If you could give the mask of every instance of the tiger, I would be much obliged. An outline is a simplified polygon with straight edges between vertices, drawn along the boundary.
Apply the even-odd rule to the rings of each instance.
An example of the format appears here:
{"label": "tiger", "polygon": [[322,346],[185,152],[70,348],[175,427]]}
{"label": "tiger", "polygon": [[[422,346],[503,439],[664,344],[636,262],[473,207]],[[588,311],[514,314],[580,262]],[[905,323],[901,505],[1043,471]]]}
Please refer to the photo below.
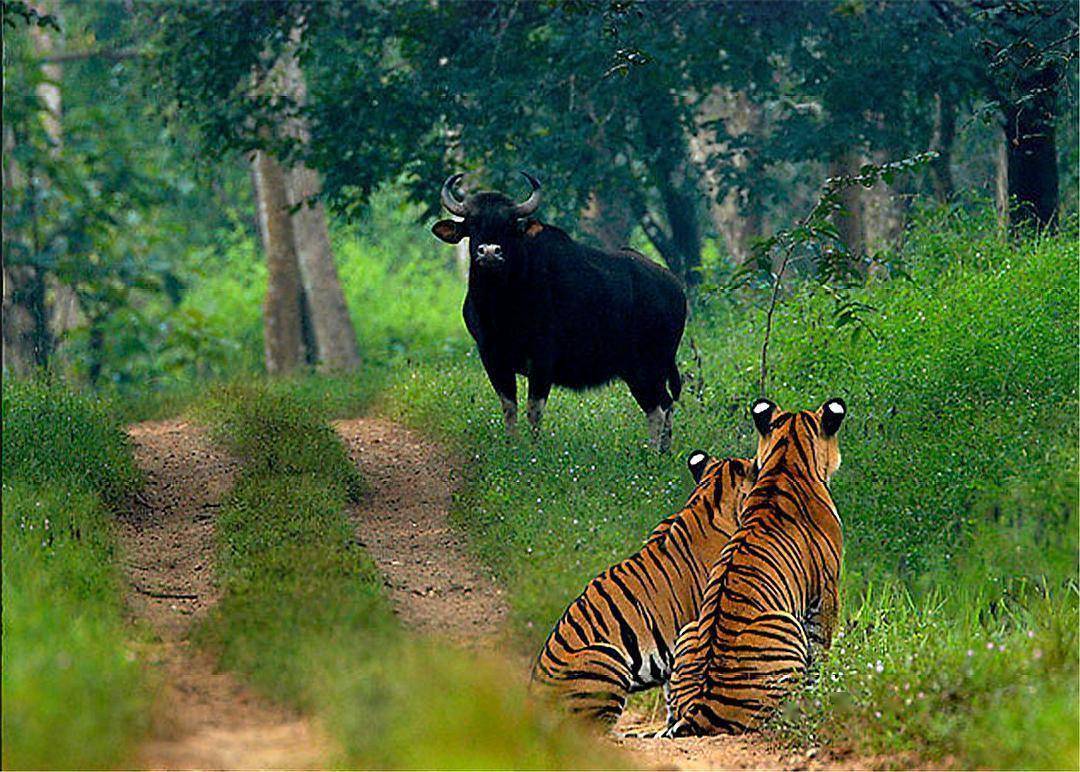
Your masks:
{"label": "tiger", "polygon": [[710,573],[699,615],[679,632],[667,698],[668,725],[662,737],[739,733],[754,730],[809,667],[812,659],[831,645],[839,607],[838,585],[842,553],[842,525],[828,485],[841,463],[837,433],[848,409],[841,398],[828,399],[817,411],[783,412],[768,400],[758,400],[751,409],[758,434],[757,475],[739,515],[739,526]]}
{"label": "tiger", "polygon": [[614,724],[623,712],[629,694],[666,683],[672,667],[675,638],[681,626],[696,617],[710,568],[737,527],[735,515],[749,489],[754,459],[734,458],[719,460],[700,450],[690,453],[687,463],[696,485],[684,508],[659,523],[638,552],[599,574],[567,608],[535,660],[531,681],[534,689],[554,697],[572,712],[603,724]]}

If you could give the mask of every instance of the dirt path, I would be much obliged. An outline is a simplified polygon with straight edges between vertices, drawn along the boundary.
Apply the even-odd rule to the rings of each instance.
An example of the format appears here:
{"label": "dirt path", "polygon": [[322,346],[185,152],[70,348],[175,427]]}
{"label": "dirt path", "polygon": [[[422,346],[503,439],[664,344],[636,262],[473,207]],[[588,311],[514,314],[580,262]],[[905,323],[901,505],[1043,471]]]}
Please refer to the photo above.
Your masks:
{"label": "dirt path", "polygon": [[444,452],[435,444],[401,426],[385,420],[364,418],[337,422],[335,426],[371,491],[354,510],[360,541],[386,577],[387,586],[397,614],[416,632],[443,636],[463,646],[478,647],[493,644],[505,628],[508,608],[501,589],[468,554],[464,541],[448,524],[455,478],[454,466]]}
{"label": "dirt path", "polygon": [[214,521],[221,498],[231,486],[237,465],[208,442],[199,428],[182,420],[142,423],[129,429],[138,463],[147,475],[147,487],[118,526],[130,585],[126,602],[135,619],[148,625],[159,640],[145,648],[144,657],[160,672],[162,687],[151,732],[138,760],[141,767],[160,769],[228,769],[319,768],[329,759],[327,741],[305,720],[256,696],[229,674],[218,672],[210,658],[193,648],[187,637],[193,625],[218,599],[213,582]]}
{"label": "dirt path", "polygon": [[[142,767],[169,769],[218,769],[319,768],[332,758],[332,744],[307,720],[260,699],[230,674],[217,672],[211,660],[193,648],[187,637],[192,626],[217,600],[212,578],[214,519],[222,496],[229,488],[237,468],[235,463],[210,444],[198,427],[182,421],[147,422],[129,429],[139,463],[148,476],[146,490],[119,525],[130,582],[128,604],[135,618],[149,625],[159,638],[144,655],[162,673],[163,689],[152,734],[139,760]],[[469,554],[463,539],[447,523],[456,479],[453,462],[437,445],[394,423],[377,419],[354,419],[335,424],[371,490],[353,510],[359,538],[383,573],[397,613],[418,633],[442,636],[461,646],[496,649],[507,626],[508,606],[500,588]],[[752,737],[666,740],[612,738],[612,742],[638,760],[643,768],[680,769],[820,769],[819,759],[781,752]],[[643,718],[628,716],[623,727]]]}

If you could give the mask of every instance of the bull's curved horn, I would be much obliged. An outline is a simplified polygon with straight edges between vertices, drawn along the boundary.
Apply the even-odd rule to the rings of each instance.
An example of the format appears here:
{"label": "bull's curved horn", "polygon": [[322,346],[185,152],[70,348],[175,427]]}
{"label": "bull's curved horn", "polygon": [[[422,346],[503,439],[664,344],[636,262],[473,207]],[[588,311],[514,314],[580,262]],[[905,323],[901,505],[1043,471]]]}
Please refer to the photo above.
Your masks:
{"label": "bull's curved horn", "polygon": [[536,178],[527,172],[521,171],[522,175],[528,180],[532,188],[530,195],[525,201],[515,207],[514,212],[515,216],[520,217],[525,217],[534,213],[540,204],[540,192],[541,184]]}
{"label": "bull's curved horn", "polygon": [[442,187],[441,192],[441,201],[443,206],[452,214],[460,217],[464,217],[467,211],[463,201],[459,200],[456,196],[453,189],[460,181],[464,177],[464,173],[457,173],[447,178]]}

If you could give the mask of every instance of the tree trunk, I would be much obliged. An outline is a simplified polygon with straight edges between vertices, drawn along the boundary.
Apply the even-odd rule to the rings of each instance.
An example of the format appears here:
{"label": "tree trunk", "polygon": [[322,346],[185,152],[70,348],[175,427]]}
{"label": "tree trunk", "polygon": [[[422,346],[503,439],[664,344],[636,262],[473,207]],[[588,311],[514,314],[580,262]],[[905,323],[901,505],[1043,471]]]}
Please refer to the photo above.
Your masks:
{"label": "tree trunk", "polygon": [[931,147],[938,153],[938,157],[930,165],[935,196],[942,202],[948,201],[954,193],[954,183],[951,169],[952,153],[955,140],[956,124],[956,106],[954,101],[937,93],[935,97],[935,126]]}
{"label": "tree trunk", "polygon": [[[662,199],[669,230],[665,242],[673,254],[663,254],[670,268],[681,276],[689,287],[700,282],[701,248],[701,232],[697,206],[698,197],[692,173],[687,140],[676,116],[676,105],[672,104],[664,109],[651,109],[648,97],[641,99],[639,114],[645,143],[651,155],[652,177]],[[646,232],[656,245],[657,241],[646,227]]]}
{"label": "tree trunk", "polygon": [[252,170],[260,233],[267,261],[268,282],[263,311],[264,348],[267,373],[271,374],[288,373],[300,367],[305,362],[302,322],[302,287],[291,219],[288,210],[289,204],[284,171],[276,160],[264,151],[257,151],[252,158]]}
{"label": "tree trunk", "polygon": [[[35,90],[42,107],[40,114],[43,128],[50,142],[50,155],[54,158],[60,157],[63,147],[62,101],[61,82],[63,71],[60,63],[47,61],[41,64],[41,70],[44,77]],[[49,307],[49,325],[51,333],[58,341],[69,331],[82,325],[85,321],[76,291],[53,276],[47,276],[46,281],[46,302]],[[46,28],[32,23],[29,28],[36,54],[43,59],[54,53],[56,47],[53,32]],[[57,15],[58,10],[53,0],[36,3],[36,10],[41,13]]]}
{"label": "tree trunk", "polygon": [[[348,312],[333,256],[324,206],[317,198],[321,192],[321,182],[317,172],[298,162],[285,173],[289,204],[296,208],[291,221],[301,276],[319,356],[319,367],[325,370],[353,370],[359,367],[360,360],[355,332]],[[283,63],[283,84],[286,94],[299,105],[306,103],[306,85],[297,58],[290,54]],[[309,130],[302,116],[291,118],[285,128],[287,133],[305,145],[309,140]]]}
{"label": "tree trunk", "polygon": [[1002,134],[997,146],[994,160],[995,180],[995,202],[999,229],[1004,230],[1008,223],[1009,198],[1008,183],[1008,161],[1007,138]]}
{"label": "tree trunk", "polygon": [[[690,138],[692,160],[700,166],[702,179],[710,204],[709,213],[712,224],[723,238],[729,254],[736,263],[743,263],[752,256],[752,241],[762,235],[762,210],[748,186],[730,187],[720,196],[720,177],[714,166],[717,158],[723,157],[726,164],[744,176],[756,161],[753,144],[764,128],[764,112],[761,105],[753,101],[745,91],[716,88],[703,103],[698,121],[709,128],[698,128]],[[714,121],[722,121],[723,132],[711,127]]]}
{"label": "tree trunk", "polygon": [[1007,169],[1010,229],[1017,230],[1033,226],[1039,228],[1052,228],[1056,225],[1059,196],[1059,186],[1054,119],[1054,85],[1057,81],[1057,75],[1053,67],[1047,67],[1024,79],[1021,92],[1027,95],[1027,100],[1005,106],[1004,128],[1007,147]]}
{"label": "tree trunk", "polygon": [[[843,210],[834,216],[834,223],[842,241],[846,246],[853,258],[860,259],[866,250],[862,205],[861,186],[853,185],[845,188],[840,192],[839,199]],[[831,161],[829,172],[830,177],[852,176],[859,173],[859,157],[854,151],[847,150]]]}

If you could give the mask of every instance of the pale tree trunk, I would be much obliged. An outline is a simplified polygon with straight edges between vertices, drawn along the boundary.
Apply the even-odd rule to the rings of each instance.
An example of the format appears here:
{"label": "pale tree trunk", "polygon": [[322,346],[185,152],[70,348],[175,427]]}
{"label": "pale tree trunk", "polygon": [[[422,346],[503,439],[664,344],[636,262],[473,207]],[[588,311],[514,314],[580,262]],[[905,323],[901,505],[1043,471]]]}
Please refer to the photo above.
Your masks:
{"label": "pale tree trunk", "polygon": [[[902,211],[896,189],[883,181],[879,181],[869,189],[861,188],[863,208],[864,247],[870,254],[885,248],[899,237],[902,226]],[[888,162],[890,156],[884,151],[875,151],[870,158],[875,165],[881,165]]]}
{"label": "pale tree trunk", "polygon": [[[33,366],[33,317],[23,298],[24,290],[33,279],[34,269],[28,266],[10,264],[5,260],[3,268],[2,342],[3,373],[20,376],[29,373]],[[14,158],[15,136],[13,127],[6,123],[3,127],[3,148],[4,154],[3,177],[3,202],[5,211],[2,220],[4,251],[17,240],[22,241],[25,234],[16,233],[11,226],[13,219],[6,210],[12,203],[15,190],[27,183]]]}
{"label": "pale tree trunk", "polygon": [[1008,183],[1008,150],[1006,138],[1002,135],[996,140],[997,150],[995,157],[995,201],[999,227],[1004,229],[1008,223],[1009,198]]}
{"label": "pale tree trunk", "polygon": [[[308,303],[311,323],[318,352],[320,370],[355,370],[360,364],[357,340],[348,311],[333,256],[324,206],[317,198],[321,192],[321,182],[317,172],[298,162],[285,173],[289,204],[297,209],[291,219],[301,278]],[[301,106],[306,102],[306,86],[299,63],[290,53],[283,62],[283,91]],[[303,117],[294,117],[287,122],[286,133],[305,144],[309,141],[309,131]]]}
{"label": "pale tree trunk", "polygon": [[[710,160],[722,154],[727,156],[729,165],[744,173],[750,166],[752,160],[747,150],[730,148],[730,140],[719,141],[716,130],[711,128],[698,128],[691,138],[692,156],[703,170],[702,177],[710,204],[708,212],[714,227],[724,239],[728,252],[736,262],[742,263],[751,257],[753,240],[762,234],[762,213],[759,205],[752,201],[748,188],[731,188],[720,196],[720,182]],[[706,124],[717,119],[723,119],[725,135],[735,140],[760,134],[763,128],[764,118],[761,105],[756,103],[743,91],[735,92],[717,88],[703,103],[699,121]]]}
{"label": "pale tree trunk", "polygon": [[[42,105],[40,115],[43,127],[50,141],[50,154],[55,158],[62,152],[63,140],[61,79],[63,73],[61,63],[47,62],[40,65],[44,80],[36,86],[36,93]],[[51,301],[48,315],[50,332],[54,338],[59,339],[67,332],[86,322],[81,311],[77,295],[73,289],[53,276],[46,276],[47,298]],[[29,28],[36,52],[42,58],[55,52],[54,32],[32,23]],[[57,15],[56,2],[50,1],[37,3],[36,9],[41,13]]]}
{"label": "pale tree trunk", "polygon": [[[842,189],[839,195],[839,200],[843,210],[834,216],[834,223],[842,241],[854,258],[859,259],[864,254],[866,247],[862,204],[861,187],[857,185],[851,185]],[[831,161],[829,171],[830,177],[852,176],[858,174],[860,164],[858,154],[848,149]]]}
{"label": "pale tree trunk", "polygon": [[630,201],[626,198],[617,201],[606,191],[593,191],[589,197],[588,204],[582,212],[581,227],[583,231],[593,237],[606,249],[614,251],[628,246],[634,224],[634,219]]}
{"label": "pale tree trunk", "polygon": [[252,158],[252,170],[260,233],[267,262],[268,282],[263,311],[264,351],[267,372],[273,374],[289,373],[299,367],[305,362],[302,323],[302,287],[291,219],[284,171],[274,158],[263,151],[257,151]]}
{"label": "pale tree trunk", "polygon": [[[627,246],[635,224],[634,204],[629,190],[623,190],[621,196],[616,194],[609,182],[590,192],[588,201],[581,213],[580,226],[583,232],[595,239],[603,248],[614,251]],[[591,150],[595,153],[597,168],[612,169],[615,161],[604,123],[596,114],[592,100],[588,97],[582,97],[585,113],[591,118],[594,129],[588,141]]]}

